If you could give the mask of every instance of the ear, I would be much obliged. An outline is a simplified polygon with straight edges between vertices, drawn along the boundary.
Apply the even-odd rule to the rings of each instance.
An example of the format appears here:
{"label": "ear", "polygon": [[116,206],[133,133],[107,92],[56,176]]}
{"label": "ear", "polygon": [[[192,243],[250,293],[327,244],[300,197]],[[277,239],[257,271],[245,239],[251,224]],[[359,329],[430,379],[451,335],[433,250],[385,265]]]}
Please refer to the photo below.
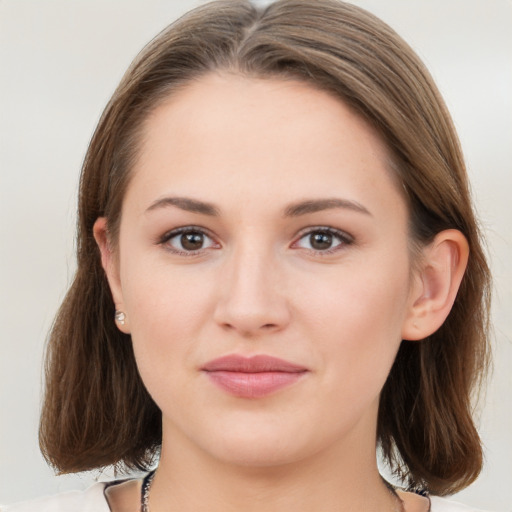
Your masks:
{"label": "ear", "polygon": [[444,322],[451,310],[466,268],[469,255],[469,245],[464,235],[459,230],[451,229],[438,233],[431,244],[424,248],[420,257],[420,268],[417,273],[410,300],[409,310],[402,329],[402,339],[409,340],[421,340],[434,333]]}
{"label": "ear", "polygon": [[116,311],[124,313],[124,318],[121,322],[117,314],[114,320],[119,330],[126,334],[130,333],[128,320],[124,305],[122,290],[119,274],[118,261],[110,243],[107,224],[107,219],[104,217],[99,217],[95,222],[93,229],[93,234],[101,254],[101,262],[107,278],[114,302]]}

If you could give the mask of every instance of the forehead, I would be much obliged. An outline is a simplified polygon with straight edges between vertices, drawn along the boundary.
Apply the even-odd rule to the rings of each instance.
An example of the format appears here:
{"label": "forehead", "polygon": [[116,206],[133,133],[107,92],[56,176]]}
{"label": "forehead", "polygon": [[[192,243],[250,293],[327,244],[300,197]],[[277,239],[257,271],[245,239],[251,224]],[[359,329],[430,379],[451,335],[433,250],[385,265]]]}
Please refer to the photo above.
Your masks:
{"label": "forehead", "polygon": [[[379,152],[381,157],[387,158],[385,144],[375,129],[343,101],[332,93],[314,87],[308,83],[294,79],[277,78],[254,78],[226,72],[219,72],[205,75],[180,88],[160,104],[146,120],[143,127],[144,143],[154,146],[167,135],[162,129],[173,130],[173,135],[185,140],[187,136],[201,137],[204,144],[210,142],[217,147],[217,142],[228,135],[236,135],[239,148],[245,140],[242,136],[258,134],[258,138],[254,142],[264,147],[270,143],[281,144],[284,149],[292,148],[299,150],[307,135],[313,143],[303,149],[310,149],[323,136],[326,145],[332,142],[338,143],[341,139],[354,138],[372,148],[372,153]],[[279,131],[279,137],[275,137],[275,131]],[[329,135],[325,130],[332,130]]]}
{"label": "forehead", "polygon": [[228,73],[212,73],[195,81],[173,94],[153,111],[144,124],[141,148],[128,194],[134,188],[149,201],[157,195],[172,194],[205,194],[211,201],[224,199],[229,195],[241,195],[247,198],[262,196],[267,199],[292,200],[305,194],[321,196],[332,195],[336,191],[342,194],[360,195],[366,188],[366,193],[395,188],[395,197],[399,192],[389,169],[389,153],[381,138],[369,124],[342,101],[331,94],[295,80],[250,78]]}

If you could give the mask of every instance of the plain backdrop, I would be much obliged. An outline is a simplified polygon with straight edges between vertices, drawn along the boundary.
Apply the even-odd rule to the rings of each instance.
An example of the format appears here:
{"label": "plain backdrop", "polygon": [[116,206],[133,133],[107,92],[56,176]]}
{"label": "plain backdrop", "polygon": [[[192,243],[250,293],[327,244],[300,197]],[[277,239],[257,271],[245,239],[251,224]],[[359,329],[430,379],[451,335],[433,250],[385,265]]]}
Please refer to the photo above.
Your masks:
{"label": "plain backdrop", "polygon": [[[0,502],[4,503],[89,485],[96,478],[108,478],[110,473],[55,477],[38,452],[37,433],[41,391],[42,356],[46,334],[74,271],[74,228],[78,174],[86,148],[100,114],[128,64],[145,43],[176,17],[202,2],[191,0],[0,0],[0,397]],[[444,95],[460,135],[481,220],[488,237],[490,255],[495,281],[493,320],[495,331],[495,369],[483,407],[479,428],[486,447],[486,467],[478,481],[455,498],[474,507],[512,511],[511,485],[512,481],[512,305],[512,3],[508,0],[359,0],[355,2],[378,15],[398,31],[424,59]]]}

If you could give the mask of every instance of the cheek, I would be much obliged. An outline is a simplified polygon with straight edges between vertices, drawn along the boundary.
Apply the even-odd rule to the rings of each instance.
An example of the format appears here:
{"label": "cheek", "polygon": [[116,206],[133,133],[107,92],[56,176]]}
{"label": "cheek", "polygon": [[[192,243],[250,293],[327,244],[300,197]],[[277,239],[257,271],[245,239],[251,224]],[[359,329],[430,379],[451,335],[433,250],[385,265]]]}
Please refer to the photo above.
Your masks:
{"label": "cheek", "polygon": [[144,384],[159,406],[174,415],[186,409],[187,388],[191,383],[184,377],[195,371],[198,350],[197,341],[204,337],[201,333],[209,309],[206,288],[189,277],[185,271],[159,267],[154,264],[149,266],[141,265],[134,267],[126,266],[126,278],[123,290],[126,300],[126,307],[130,320],[130,328],[137,365]]}
{"label": "cheek", "polygon": [[328,281],[323,282],[326,286],[320,288],[311,283],[312,292],[308,296],[301,309],[307,312],[303,317],[304,328],[309,331],[309,338],[318,340],[317,350],[322,351],[322,362],[325,366],[326,376],[332,383],[336,381],[348,390],[367,385],[379,393],[392,365],[401,341],[402,326],[407,311],[409,288],[408,261],[396,264],[390,260],[386,263],[381,260],[380,264],[366,265],[364,269],[347,266],[343,271]]}
{"label": "cheek", "polygon": [[142,340],[156,345],[172,343],[173,347],[180,342],[183,333],[199,329],[203,318],[211,312],[211,289],[214,283],[204,277],[204,273],[194,272],[191,267],[172,268],[171,266],[157,264],[153,263],[149,265],[126,266],[126,277],[123,288],[127,312],[130,316],[130,325],[135,341]]}

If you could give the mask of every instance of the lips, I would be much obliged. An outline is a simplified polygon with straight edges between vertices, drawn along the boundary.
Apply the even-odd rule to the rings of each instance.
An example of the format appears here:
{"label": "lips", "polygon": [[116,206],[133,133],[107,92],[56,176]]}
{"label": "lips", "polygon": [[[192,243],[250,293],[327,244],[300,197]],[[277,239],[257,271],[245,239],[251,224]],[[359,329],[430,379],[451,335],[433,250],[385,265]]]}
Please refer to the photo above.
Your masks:
{"label": "lips", "polygon": [[204,365],[201,369],[215,385],[225,392],[240,398],[260,398],[276,392],[297,382],[308,372],[307,368],[275,357],[264,355],[258,355],[250,357],[245,357],[237,355],[229,355],[211,361]]}

